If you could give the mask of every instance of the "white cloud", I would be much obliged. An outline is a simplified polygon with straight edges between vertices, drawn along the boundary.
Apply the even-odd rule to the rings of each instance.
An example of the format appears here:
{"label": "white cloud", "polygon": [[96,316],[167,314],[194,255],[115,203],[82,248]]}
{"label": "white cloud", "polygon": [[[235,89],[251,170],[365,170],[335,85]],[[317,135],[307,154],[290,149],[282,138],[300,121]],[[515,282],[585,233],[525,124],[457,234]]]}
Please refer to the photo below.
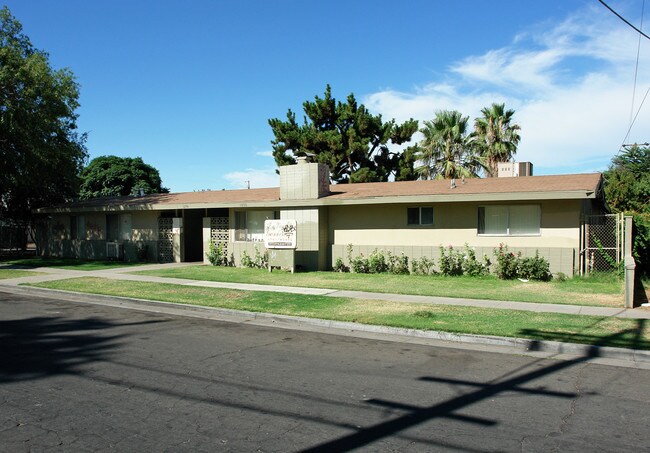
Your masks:
{"label": "white cloud", "polygon": [[[529,33],[516,36],[510,46],[491,50],[482,55],[468,57],[451,64],[445,78],[415,89],[411,92],[383,91],[369,95],[363,100],[367,107],[385,117],[403,121],[410,118],[430,121],[438,110],[458,110],[472,119],[480,115],[480,109],[494,102],[505,102],[507,107],[516,109],[515,121],[520,124],[522,140],[517,153],[517,160],[531,160],[538,169],[545,167],[554,171],[589,171],[596,167],[603,168],[618,150],[629,126],[638,37],[634,32],[598,9],[587,7],[554,26],[541,24]],[[642,41],[634,114],[650,84],[650,46]],[[650,140],[650,97],[648,97],[626,142],[644,142]]]}
{"label": "white cloud", "polygon": [[568,17],[561,23],[542,33],[537,33],[529,37],[544,47],[560,49],[568,55],[585,56],[609,62],[629,62],[635,59],[638,40],[638,35],[612,15],[598,5],[593,5],[575,13]]}
{"label": "white cloud", "polygon": [[273,157],[273,151],[269,151],[271,150],[267,151],[262,151],[256,152],[257,157],[258,156],[269,157]]}
{"label": "white cloud", "polygon": [[255,169],[249,168],[242,171],[237,171],[225,174],[223,177],[229,184],[229,189],[246,189],[250,183],[250,188],[256,188],[279,187],[279,176],[275,172],[276,168]]}
{"label": "white cloud", "polygon": [[371,94],[364,99],[364,103],[370,110],[380,113],[386,118],[394,118],[399,122],[412,118],[420,120],[431,120],[438,110],[457,110],[466,115],[474,116],[480,113],[481,108],[494,102],[509,102],[509,98],[497,92],[475,92],[469,93],[458,91],[456,87],[432,83],[422,88],[416,89],[414,93],[407,93],[389,90]]}
{"label": "white cloud", "polygon": [[516,90],[531,89],[538,91],[551,89],[552,83],[552,68],[563,58],[563,53],[558,49],[548,49],[541,51],[531,51],[525,52],[507,49],[492,50],[483,56],[475,57],[469,57],[451,67],[451,71],[460,75],[465,78],[475,82],[485,83]]}
{"label": "white cloud", "polygon": [[[542,167],[546,166],[575,165],[581,162],[587,163],[594,159],[608,160],[619,149],[628,126],[630,102],[630,85],[619,83],[606,76],[590,76],[580,86],[557,90],[552,96],[527,103],[518,110],[517,117],[522,127],[522,138],[519,155],[522,160],[531,160]],[[650,125],[650,109],[646,109],[644,118],[640,118],[641,122]]]}

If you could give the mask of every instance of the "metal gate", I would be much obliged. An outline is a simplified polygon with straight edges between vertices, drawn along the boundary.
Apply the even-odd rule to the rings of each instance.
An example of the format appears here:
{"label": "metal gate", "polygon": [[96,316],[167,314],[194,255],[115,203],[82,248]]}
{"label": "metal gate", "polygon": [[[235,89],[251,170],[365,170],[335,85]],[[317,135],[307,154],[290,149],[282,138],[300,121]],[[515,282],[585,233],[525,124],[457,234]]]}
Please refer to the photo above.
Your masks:
{"label": "metal gate", "polygon": [[586,215],[582,217],[581,228],[580,263],[580,274],[584,275],[594,272],[606,272],[619,269],[620,264],[623,260],[624,222],[623,213],[617,214],[593,215]]}

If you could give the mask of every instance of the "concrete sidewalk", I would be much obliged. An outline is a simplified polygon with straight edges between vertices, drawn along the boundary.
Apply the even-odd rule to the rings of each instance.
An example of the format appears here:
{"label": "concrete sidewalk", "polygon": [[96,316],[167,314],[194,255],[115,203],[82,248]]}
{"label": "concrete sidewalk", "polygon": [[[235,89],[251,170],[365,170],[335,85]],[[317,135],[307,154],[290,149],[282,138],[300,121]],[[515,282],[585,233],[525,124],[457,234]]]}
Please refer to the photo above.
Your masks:
{"label": "concrete sidewalk", "polygon": [[138,281],[189,286],[255,291],[281,292],[286,293],[387,301],[398,303],[413,303],[435,305],[445,305],[517,310],[545,313],[555,313],[636,319],[650,319],[650,310],[637,308],[633,309],[571,305],[503,301],[395,294],[330,289],[297,287],[221,282],[203,281],[175,278],[150,276],[132,273],[137,271],[174,268],[195,265],[197,263],[170,263],[87,271],[70,270],[52,267],[34,268],[28,270],[39,273],[33,276],[0,280],[0,288],[8,289],[19,285],[82,277],[97,277],[118,280]]}

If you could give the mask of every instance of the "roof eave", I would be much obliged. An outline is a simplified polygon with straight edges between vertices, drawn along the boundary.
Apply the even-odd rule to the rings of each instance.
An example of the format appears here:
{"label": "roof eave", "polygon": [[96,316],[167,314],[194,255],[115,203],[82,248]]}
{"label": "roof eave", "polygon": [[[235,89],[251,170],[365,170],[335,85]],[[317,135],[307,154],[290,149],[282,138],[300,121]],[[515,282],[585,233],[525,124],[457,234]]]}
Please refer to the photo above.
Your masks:
{"label": "roof eave", "polygon": [[330,206],[354,205],[433,203],[482,202],[507,202],[553,200],[597,199],[597,191],[571,190],[572,191],[501,193],[416,195],[365,197],[361,198],[325,197],[319,199],[297,200],[276,200],[209,203],[165,203],[80,207],[64,207],[40,208],[35,211],[39,214],[58,214],[76,212],[114,212],[137,211],[156,211],[178,209],[250,208],[272,208],[279,209],[284,208]]}

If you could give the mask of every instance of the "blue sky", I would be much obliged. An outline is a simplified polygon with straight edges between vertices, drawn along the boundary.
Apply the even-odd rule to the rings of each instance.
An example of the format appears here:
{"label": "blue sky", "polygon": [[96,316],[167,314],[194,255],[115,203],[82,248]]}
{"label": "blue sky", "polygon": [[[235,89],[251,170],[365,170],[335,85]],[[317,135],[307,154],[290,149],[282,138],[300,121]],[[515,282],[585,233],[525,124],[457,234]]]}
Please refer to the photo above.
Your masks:
{"label": "blue sky", "polygon": [[[285,117],[288,107],[300,114],[302,102],[322,93],[329,82],[336,98],[343,99],[351,92],[373,112],[385,118],[431,120],[439,109],[457,109],[472,119],[493,102],[504,102],[516,111],[515,120],[523,130],[517,160],[533,161],[535,174],[571,173],[604,170],[624,140],[630,124],[650,86],[650,41],[642,38],[634,106],[632,102],[638,35],[595,0],[553,0],[371,1],[221,1],[215,0],[169,1],[5,0],[35,46],[48,52],[54,68],[70,67],[81,86],[79,129],[87,133],[90,158],[110,154],[132,157],[138,156],[160,170],[164,185],[175,192],[227,188],[278,186],[270,143],[273,137],[267,119]],[[650,94],[627,138],[625,143],[650,141]],[[639,27],[643,0],[612,0],[608,3]],[[650,21],[647,4],[644,31]]]}

